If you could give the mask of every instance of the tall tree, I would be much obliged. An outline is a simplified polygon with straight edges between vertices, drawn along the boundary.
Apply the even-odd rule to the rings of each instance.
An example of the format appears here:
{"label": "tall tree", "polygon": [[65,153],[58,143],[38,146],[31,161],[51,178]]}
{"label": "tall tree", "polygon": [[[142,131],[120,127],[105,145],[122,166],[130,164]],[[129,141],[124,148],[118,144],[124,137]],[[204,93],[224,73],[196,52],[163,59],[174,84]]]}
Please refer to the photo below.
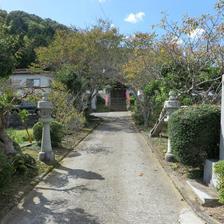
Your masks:
{"label": "tall tree", "polygon": [[137,33],[125,40],[128,51],[128,61],[123,66],[123,77],[126,83],[132,90],[134,94],[137,101],[138,110],[139,110],[143,117],[144,125],[147,126],[150,114],[153,112],[153,106],[152,95],[149,90],[148,86],[149,82],[153,82],[153,81],[161,78],[162,64],[164,63],[161,59],[160,51],[160,47],[157,42],[155,34],[141,33]]}
{"label": "tall tree", "polygon": [[98,25],[86,30],[64,31],[57,33],[53,42],[47,47],[38,48],[37,52],[39,64],[42,68],[56,71],[56,77],[65,84],[76,96],[78,109],[82,110],[83,98],[83,94],[88,90],[91,99],[93,93],[109,80],[111,80],[119,69],[119,60],[121,55],[117,52],[121,51],[120,44],[122,37],[115,28],[111,28],[109,24],[101,20]]}
{"label": "tall tree", "polygon": [[43,19],[35,15],[29,14],[22,11],[13,11],[8,13],[0,9],[0,18],[3,23],[3,25],[8,27],[7,31],[10,35],[15,37],[17,41],[16,45],[14,45],[14,51],[17,52],[17,63],[16,68],[26,68],[32,64],[36,59],[36,55],[34,49],[41,46],[47,46],[51,42],[54,37],[55,32],[58,30],[67,30],[67,27],[49,19]]}
{"label": "tall tree", "polygon": [[211,94],[215,97],[220,88],[221,75],[224,73],[224,65],[223,61],[224,55],[223,46],[223,13],[221,9],[219,9],[216,15],[203,15],[197,18],[185,17],[180,24],[176,23],[170,23],[166,17],[162,20],[161,25],[165,32],[162,38],[161,43],[163,48],[167,53],[171,59],[168,72],[169,76],[173,78],[174,88],[181,94],[185,94],[197,96],[200,101],[208,101]]}
{"label": "tall tree", "polygon": [[7,76],[12,73],[13,69],[15,68],[16,62],[16,58],[15,54],[16,52],[14,51],[15,39],[11,36],[7,34],[7,28],[4,24],[4,23],[0,18],[0,78],[3,77]]}

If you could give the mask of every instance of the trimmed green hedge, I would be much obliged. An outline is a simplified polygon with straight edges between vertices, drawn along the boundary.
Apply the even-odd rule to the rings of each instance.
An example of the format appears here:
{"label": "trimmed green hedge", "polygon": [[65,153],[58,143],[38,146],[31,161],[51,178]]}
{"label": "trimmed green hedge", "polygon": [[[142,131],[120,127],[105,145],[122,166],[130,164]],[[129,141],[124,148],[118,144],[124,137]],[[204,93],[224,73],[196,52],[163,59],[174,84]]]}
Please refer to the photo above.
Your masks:
{"label": "trimmed green hedge", "polygon": [[206,158],[218,158],[218,154],[219,150],[218,148],[220,131],[220,116],[221,112],[219,107],[214,105],[199,105],[195,106],[190,106],[186,108],[181,109],[173,113],[170,118],[168,124],[169,138],[170,136],[172,150],[177,160],[183,164],[192,166],[196,167],[198,166],[202,166]]}
{"label": "trimmed green hedge", "polygon": [[[56,121],[52,121],[50,125],[50,132],[52,144],[52,146],[56,147],[59,146],[62,140],[65,135],[64,129],[62,124]],[[33,134],[34,138],[37,142],[39,145],[41,142],[42,136],[42,132],[43,124],[41,122],[37,122],[33,127]]]}
{"label": "trimmed green hedge", "polygon": [[219,161],[215,166],[215,171],[218,177],[218,190],[219,202],[223,203],[224,205],[224,161]]}

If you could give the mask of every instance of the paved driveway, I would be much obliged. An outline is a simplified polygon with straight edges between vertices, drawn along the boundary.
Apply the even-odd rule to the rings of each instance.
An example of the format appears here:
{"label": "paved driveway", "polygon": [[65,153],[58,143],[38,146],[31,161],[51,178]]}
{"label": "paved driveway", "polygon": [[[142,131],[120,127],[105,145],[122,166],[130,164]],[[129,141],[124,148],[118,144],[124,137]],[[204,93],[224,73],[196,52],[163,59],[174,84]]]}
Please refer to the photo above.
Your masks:
{"label": "paved driveway", "polygon": [[134,128],[128,112],[117,112],[115,113],[103,113],[97,115],[105,118],[104,122],[78,146],[78,152],[74,151],[64,160],[61,167],[56,169],[30,193],[17,208],[16,208],[0,223],[15,224],[22,224],[53,223],[64,224],[68,223],[77,224],[174,224],[181,222],[185,224],[203,224],[194,214],[183,200],[153,155],[143,137]]}

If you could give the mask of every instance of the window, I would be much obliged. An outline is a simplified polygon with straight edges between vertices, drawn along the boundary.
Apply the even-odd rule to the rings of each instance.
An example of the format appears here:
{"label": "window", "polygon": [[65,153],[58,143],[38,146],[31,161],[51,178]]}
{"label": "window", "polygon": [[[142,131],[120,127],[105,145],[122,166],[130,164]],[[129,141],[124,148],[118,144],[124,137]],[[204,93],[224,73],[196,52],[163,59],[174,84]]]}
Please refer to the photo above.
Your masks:
{"label": "window", "polygon": [[40,79],[27,79],[26,81],[26,85],[28,88],[39,87],[40,87]]}

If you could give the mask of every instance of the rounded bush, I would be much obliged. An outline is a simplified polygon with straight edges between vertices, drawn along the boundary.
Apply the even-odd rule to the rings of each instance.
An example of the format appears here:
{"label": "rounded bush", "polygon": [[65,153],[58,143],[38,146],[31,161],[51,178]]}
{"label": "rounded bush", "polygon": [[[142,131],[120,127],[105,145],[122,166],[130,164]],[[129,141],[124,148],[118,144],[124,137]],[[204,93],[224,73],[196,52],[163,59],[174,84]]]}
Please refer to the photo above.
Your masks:
{"label": "rounded bush", "polygon": [[[60,123],[56,121],[52,121],[50,124],[50,130],[52,146],[56,147],[57,146],[60,144],[65,134],[64,131],[63,125]],[[41,122],[37,122],[33,127],[33,134],[34,138],[37,142],[39,145],[41,142],[42,136],[42,132],[43,124]]]}
{"label": "rounded bush", "polygon": [[221,112],[219,107],[214,105],[201,105],[197,106],[192,106],[185,108],[179,110],[173,113],[170,118],[168,124],[168,128],[171,145],[174,154],[177,160],[182,163],[186,165],[195,166],[202,166],[206,158],[217,158],[218,156],[219,149],[220,121],[220,116]]}

